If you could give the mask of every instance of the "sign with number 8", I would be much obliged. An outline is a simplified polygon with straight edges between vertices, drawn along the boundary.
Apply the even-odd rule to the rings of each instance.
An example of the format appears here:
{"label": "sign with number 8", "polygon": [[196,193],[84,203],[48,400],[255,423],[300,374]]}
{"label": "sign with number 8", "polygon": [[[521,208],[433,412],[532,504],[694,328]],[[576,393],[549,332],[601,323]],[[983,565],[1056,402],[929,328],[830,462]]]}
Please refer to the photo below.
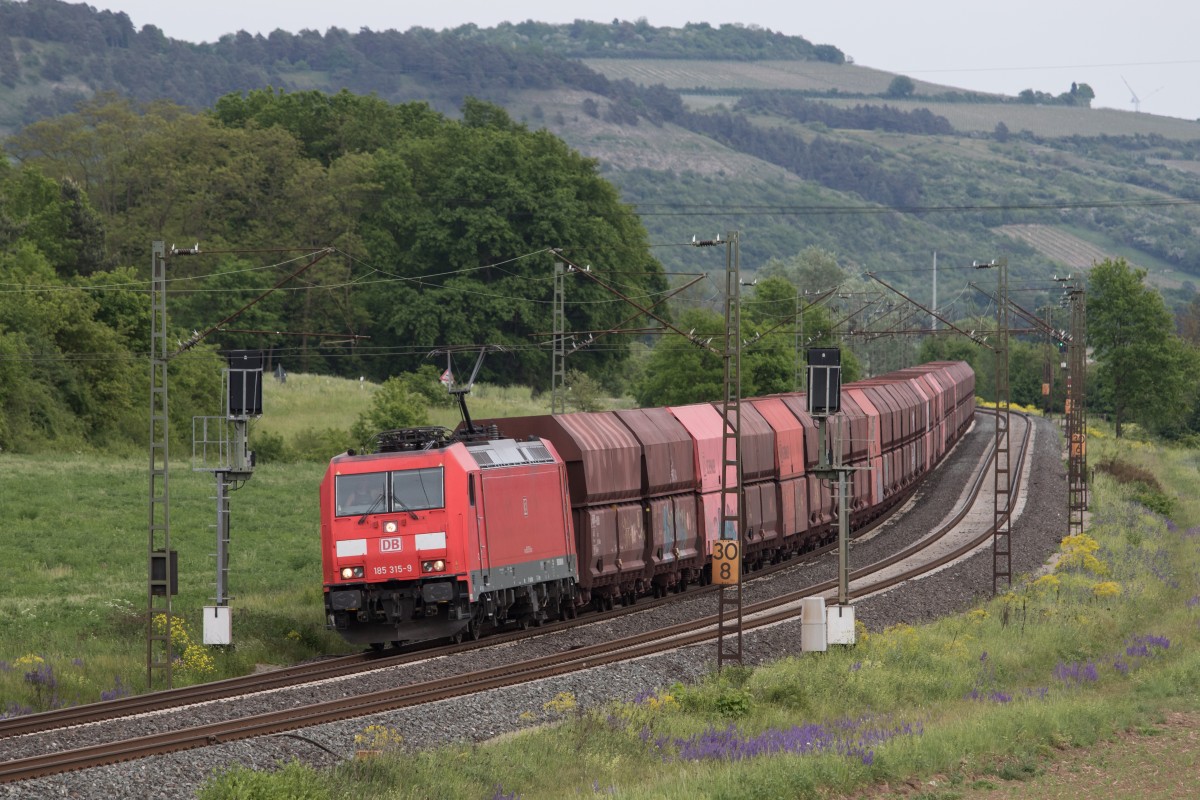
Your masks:
{"label": "sign with number 8", "polygon": [[740,583],[740,548],[738,540],[718,540],[713,543],[712,558],[712,574],[714,583],[720,585],[728,585]]}

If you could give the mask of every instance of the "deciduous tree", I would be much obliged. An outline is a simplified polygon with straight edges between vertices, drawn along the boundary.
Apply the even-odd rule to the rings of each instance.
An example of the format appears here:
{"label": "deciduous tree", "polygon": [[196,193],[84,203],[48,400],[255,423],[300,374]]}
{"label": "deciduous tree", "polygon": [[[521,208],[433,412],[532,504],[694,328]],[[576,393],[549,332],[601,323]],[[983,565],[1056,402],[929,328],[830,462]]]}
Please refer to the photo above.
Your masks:
{"label": "deciduous tree", "polygon": [[1172,318],[1159,294],[1144,284],[1146,270],[1132,268],[1122,259],[1109,259],[1093,267],[1088,279],[1087,306],[1087,342],[1097,363],[1096,382],[1102,398],[1110,404],[1117,437],[1122,436],[1124,422],[1135,421],[1157,428],[1174,426],[1186,415],[1196,380],[1194,355],[1174,335]]}

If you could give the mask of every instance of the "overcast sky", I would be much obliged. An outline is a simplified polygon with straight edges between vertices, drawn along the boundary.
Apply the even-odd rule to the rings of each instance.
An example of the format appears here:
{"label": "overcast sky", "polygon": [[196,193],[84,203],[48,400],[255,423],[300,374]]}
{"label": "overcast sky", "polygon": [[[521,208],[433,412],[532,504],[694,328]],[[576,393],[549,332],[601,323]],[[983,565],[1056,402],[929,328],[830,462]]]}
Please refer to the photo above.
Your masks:
{"label": "overcast sky", "polygon": [[361,28],[406,30],[417,25],[440,30],[472,22],[482,27],[530,19],[559,23],[582,19],[599,21],[647,19],[654,26],[678,27],[688,22],[740,23],[804,37],[815,44],[834,44],[859,64],[959,87],[1014,95],[1026,88],[1057,94],[1068,90],[1072,81],[1090,84],[1097,94],[1093,105],[1135,111],[1134,93],[1141,111],[1196,120],[1200,115],[1200,4],[1194,0],[1142,0],[1138,2],[1055,0],[992,2],[927,0],[904,4],[893,0],[826,0],[820,3],[761,0],[716,3],[675,0],[554,0],[446,0],[431,2],[372,0],[203,0],[119,0],[92,4],[128,14],[136,27],[154,23],[170,37],[197,42],[214,40],[239,29],[266,34],[279,27],[292,33],[308,27],[323,32],[334,25],[356,33]]}

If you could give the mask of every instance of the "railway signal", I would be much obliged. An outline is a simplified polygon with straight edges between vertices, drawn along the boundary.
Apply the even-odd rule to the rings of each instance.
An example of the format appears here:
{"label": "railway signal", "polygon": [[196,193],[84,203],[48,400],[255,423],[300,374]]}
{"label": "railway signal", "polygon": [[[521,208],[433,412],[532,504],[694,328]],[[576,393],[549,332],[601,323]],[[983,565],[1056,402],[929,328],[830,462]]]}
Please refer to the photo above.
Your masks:
{"label": "railway signal", "polygon": [[262,417],[263,352],[255,350],[235,350],[227,354],[227,367],[223,372],[225,407],[222,417],[193,417],[193,470],[198,471],[213,471],[216,483],[216,548],[215,552],[216,568],[214,603],[203,608],[203,644],[208,645],[232,645],[231,612],[229,606],[228,584],[230,535],[230,492],[241,486],[251,475],[254,467],[254,455],[248,448],[247,426],[249,419]]}
{"label": "railway signal", "polygon": [[[829,451],[828,418],[841,412],[841,361],[839,348],[810,348],[807,352],[807,410],[817,423],[819,442],[819,463],[815,474],[825,480],[837,480],[839,561],[839,586],[836,613],[840,624],[838,629],[843,632],[838,643],[854,644],[853,626],[854,611],[849,599],[849,572],[848,561],[849,539],[849,477],[855,469],[841,463],[843,451],[839,443],[836,459],[832,459]],[[849,626],[848,637],[844,632],[846,622]],[[831,616],[835,609],[829,609]]]}

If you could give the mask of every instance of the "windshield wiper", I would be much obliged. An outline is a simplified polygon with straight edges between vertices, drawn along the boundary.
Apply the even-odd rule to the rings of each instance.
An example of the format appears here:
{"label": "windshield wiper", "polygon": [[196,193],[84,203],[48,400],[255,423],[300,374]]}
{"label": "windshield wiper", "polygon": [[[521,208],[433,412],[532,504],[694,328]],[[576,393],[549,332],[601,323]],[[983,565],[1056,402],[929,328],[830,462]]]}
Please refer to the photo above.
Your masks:
{"label": "windshield wiper", "polygon": [[406,512],[415,520],[419,520],[419,517],[414,510],[413,510],[397,497],[393,496],[393,503]]}
{"label": "windshield wiper", "polygon": [[358,520],[359,525],[363,524],[368,516],[376,511],[385,499],[385,492],[381,492],[374,502],[372,504],[361,516]]}

